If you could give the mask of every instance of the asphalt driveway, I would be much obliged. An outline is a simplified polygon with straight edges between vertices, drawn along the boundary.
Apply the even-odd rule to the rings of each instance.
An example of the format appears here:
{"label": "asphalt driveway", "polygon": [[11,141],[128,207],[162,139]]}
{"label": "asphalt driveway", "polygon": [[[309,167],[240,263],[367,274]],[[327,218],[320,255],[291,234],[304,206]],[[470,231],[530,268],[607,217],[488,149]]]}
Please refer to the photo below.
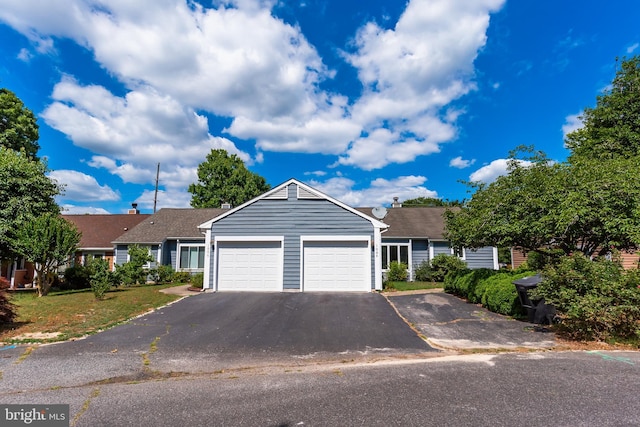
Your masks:
{"label": "asphalt driveway", "polygon": [[428,342],[438,347],[455,350],[484,349],[494,350],[523,348],[544,349],[550,348],[556,345],[554,334],[542,327],[491,312],[478,305],[469,303],[459,298],[440,291],[420,294],[406,295],[397,295],[389,294],[389,300],[403,317],[425,336]]}

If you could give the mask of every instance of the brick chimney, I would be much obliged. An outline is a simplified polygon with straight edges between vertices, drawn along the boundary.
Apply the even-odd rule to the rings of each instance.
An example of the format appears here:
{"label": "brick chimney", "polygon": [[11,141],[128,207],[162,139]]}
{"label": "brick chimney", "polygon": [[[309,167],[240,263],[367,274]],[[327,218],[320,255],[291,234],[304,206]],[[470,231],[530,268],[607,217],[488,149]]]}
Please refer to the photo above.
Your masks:
{"label": "brick chimney", "polygon": [[132,203],[132,208],[128,210],[128,214],[139,214],[140,212],[137,208],[137,203]]}

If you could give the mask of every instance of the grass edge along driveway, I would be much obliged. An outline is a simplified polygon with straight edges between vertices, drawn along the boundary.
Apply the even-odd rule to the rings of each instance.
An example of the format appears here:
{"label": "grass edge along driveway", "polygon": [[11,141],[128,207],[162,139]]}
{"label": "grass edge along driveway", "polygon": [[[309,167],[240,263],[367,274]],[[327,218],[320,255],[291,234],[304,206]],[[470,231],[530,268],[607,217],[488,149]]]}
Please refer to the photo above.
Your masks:
{"label": "grass edge along driveway", "polygon": [[[144,285],[116,288],[106,293],[104,300],[96,300],[90,289],[71,291],[52,292],[48,295],[40,298],[33,292],[18,292],[11,294],[10,299],[16,308],[18,316],[14,324],[0,325],[0,343],[56,342],[81,337],[109,328],[181,298],[180,296],[161,293],[161,289],[175,286],[180,284],[166,284],[164,285]],[[15,339],[26,334],[36,334],[39,333],[51,334],[46,338],[27,338]]]}

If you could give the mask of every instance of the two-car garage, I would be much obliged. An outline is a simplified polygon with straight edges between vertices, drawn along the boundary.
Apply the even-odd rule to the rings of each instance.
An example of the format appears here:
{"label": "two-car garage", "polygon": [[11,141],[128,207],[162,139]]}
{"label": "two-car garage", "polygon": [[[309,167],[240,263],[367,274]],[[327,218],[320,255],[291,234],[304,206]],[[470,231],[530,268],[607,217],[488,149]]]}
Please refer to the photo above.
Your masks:
{"label": "two-car garage", "polygon": [[[317,237],[300,238],[300,280],[301,286],[297,289],[307,292],[369,292],[371,288],[371,257],[370,240],[366,237],[331,240],[331,236]],[[239,291],[280,292],[284,290],[284,239],[279,238],[272,240],[253,241],[241,240],[221,240],[216,242],[217,254],[214,266],[218,291]]]}
{"label": "two-car garage", "polygon": [[382,288],[381,253],[381,230],[388,228],[386,224],[338,201],[296,180],[292,179],[264,194],[236,208],[231,209],[200,225],[199,229],[205,234],[204,288],[215,291],[292,292],[367,292]]}

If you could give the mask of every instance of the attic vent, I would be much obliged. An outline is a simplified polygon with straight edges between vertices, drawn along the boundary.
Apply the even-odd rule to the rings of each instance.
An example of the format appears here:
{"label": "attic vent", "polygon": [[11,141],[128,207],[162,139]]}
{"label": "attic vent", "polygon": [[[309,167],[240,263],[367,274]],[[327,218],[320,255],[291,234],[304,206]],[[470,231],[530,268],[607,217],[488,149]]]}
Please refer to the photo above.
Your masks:
{"label": "attic vent", "polygon": [[322,199],[323,197],[317,194],[299,186],[298,187],[298,199]]}
{"label": "attic vent", "polygon": [[286,200],[288,197],[288,190],[287,186],[282,188],[265,197],[264,200]]}
{"label": "attic vent", "polygon": [[231,204],[227,203],[222,203],[221,208],[222,209],[231,209]]}

